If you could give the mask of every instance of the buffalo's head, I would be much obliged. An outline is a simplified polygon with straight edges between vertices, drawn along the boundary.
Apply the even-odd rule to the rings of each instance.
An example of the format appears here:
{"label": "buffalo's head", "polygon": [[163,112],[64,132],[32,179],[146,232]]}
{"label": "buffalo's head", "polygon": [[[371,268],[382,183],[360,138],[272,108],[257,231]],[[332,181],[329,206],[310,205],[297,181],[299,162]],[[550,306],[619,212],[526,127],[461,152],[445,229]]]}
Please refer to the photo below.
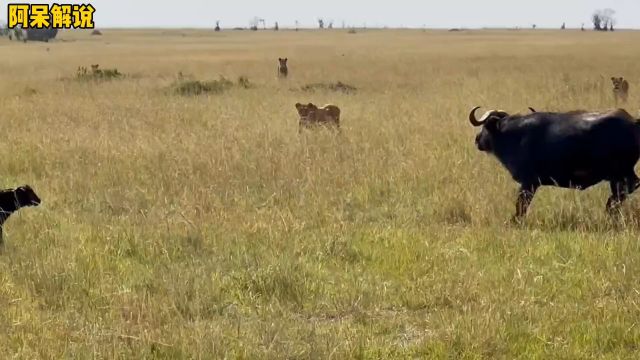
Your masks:
{"label": "buffalo's head", "polygon": [[475,113],[481,107],[477,106],[472,109],[469,115],[469,120],[472,125],[476,127],[482,126],[481,132],[477,135],[475,140],[477,148],[481,151],[492,153],[494,151],[495,137],[499,134],[500,128],[500,121],[510,115],[502,110],[492,110],[488,111],[479,119],[477,119]]}
{"label": "buffalo's head", "polygon": [[17,202],[18,207],[28,206],[36,206],[40,204],[41,200],[32,188],[28,185],[24,185],[15,189],[15,195]]}

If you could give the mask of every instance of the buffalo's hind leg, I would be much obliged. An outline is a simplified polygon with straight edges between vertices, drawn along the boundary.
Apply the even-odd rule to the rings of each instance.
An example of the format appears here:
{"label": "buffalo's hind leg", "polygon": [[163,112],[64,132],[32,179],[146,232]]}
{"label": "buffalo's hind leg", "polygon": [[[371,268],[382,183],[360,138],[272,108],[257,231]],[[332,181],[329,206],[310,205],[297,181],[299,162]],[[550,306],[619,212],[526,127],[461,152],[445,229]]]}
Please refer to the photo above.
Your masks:
{"label": "buffalo's hind leg", "polygon": [[640,187],[640,178],[632,171],[629,175],[625,177],[620,180],[614,180],[610,181],[610,187],[612,195],[609,198],[606,205],[606,210],[609,215],[613,215],[618,213],[621,204],[626,200],[627,196],[631,194]]}
{"label": "buffalo's hind leg", "polygon": [[531,203],[538,188],[538,185],[522,185],[519,190],[517,199],[516,204],[516,214],[511,218],[512,222],[519,223],[523,219],[526,214]]}

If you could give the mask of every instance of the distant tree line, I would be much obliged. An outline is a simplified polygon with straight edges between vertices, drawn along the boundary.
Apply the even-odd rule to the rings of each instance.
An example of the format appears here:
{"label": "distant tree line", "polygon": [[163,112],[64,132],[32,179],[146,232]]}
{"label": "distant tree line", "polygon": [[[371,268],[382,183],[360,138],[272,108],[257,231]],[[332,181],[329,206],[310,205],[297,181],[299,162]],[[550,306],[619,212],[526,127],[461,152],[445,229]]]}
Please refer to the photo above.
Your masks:
{"label": "distant tree line", "polygon": [[615,10],[608,8],[607,9],[595,11],[592,17],[592,21],[595,31],[614,31],[614,25],[617,23],[614,17],[615,13]]}
{"label": "distant tree line", "polygon": [[52,28],[37,29],[35,28],[24,29],[18,26],[10,30],[5,24],[0,27],[0,36],[7,36],[11,40],[16,40],[25,42],[30,41],[40,41],[47,42],[50,40],[55,38],[58,32],[58,29]]}
{"label": "distant tree line", "polygon": [[[250,19],[249,24],[249,30],[257,31],[261,28],[266,31],[266,23],[265,19],[256,16]],[[322,18],[318,18],[318,29],[333,29],[334,21],[332,20],[326,20]],[[214,31],[218,32],[222,30],[219,19],[215,23]],[[280,28],[279,23],[276,21],[272,29],[277,32]],[[299,22],[297,19],[295,22],[295,30],[298,31],[299,27]],[[240,27],[236,27],[235,30],[241,30],[245,28]],[[345,24],[343,20],[342,27],[345,28]]]}
{"label": "distant tree line", "polygon": [[[616,25],[616,20],[614,17],[616,11],[610,8],[595,10],[592,16],[593,29],[596,31],[614,31],[614,25]],[[260,25],[262,25],[262,29],[266,31],[266,23],[264,18],[254,17],[249,21],[249,30],[258,31]],[[333,29],[333,20],[327,20],[322,18],[318,18],[317,21],[319,29],[326,29],[324,28]],[[215,31],[221,31],[220,22],[216,21]],[[279,31],[279,25],[276,21],[272,30]],[[295,30],[298,31],[299,27],[299,23],[297,19],[295,22]],[[563,23],[561,27],[562,31],[566,29],[566,23]],[[585,31],[584,25],[583,23],[580,30]],[[533,24],[531,28],[536,29],[537,25]],[[342,24],[342,28],[345,28],[345,24],[343,20]],[[234,28],[238,30],[243,28]]]}

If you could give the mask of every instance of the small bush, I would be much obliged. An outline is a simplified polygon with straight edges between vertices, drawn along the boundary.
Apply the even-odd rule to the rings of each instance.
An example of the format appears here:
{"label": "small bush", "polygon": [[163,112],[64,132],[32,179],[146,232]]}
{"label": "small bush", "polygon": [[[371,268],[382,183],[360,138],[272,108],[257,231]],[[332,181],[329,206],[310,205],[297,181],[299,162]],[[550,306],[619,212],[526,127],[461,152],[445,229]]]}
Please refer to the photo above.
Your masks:
{"label": "small bush", "polygon": [[335,83],[314,83],[306,85],[301,88],[302,91],[314,91],[318,90],[331,91],[340,91],[346,93],[356,92],[357,88],[356,87],[348,84],[343,83],[339,81]]}
{"label": "small bush", "polygon": [[205,93],[220,93],[227,89],[227,85],[224,83],[215,80],[206,82],[201,81],[197,80],[188,80],[190,81],[185,81],[177,85],[176,90],[180,95],[199,95]]}
{"label": "small bush", "polygon": [[181,71],[179,71],[176,78],[176,81],[184,81],[193,79],[193,75],[189,74],[186,74]]}
{"label": "small bush", "polygon": [[355,28],[351,28],[348,30],[348,34],[356,34],[357,32]]}
{"label": "small bush", "polygon": [[23,95],[30,96],[37,95],[38,93],[39,92],[35,89],[30,87],[25,87],[23,91]]}
{"label": "small bush", "polygon": [[[193,80],[178,80],[174,85],[175,91],[177,94],[191,96],[205,94],[219,94],[230,89],[234,86],[233,82],[221,76],[218,80],[207,81]],[[246,83],[246,86],[242,85],[239,78],[238,86],[247,87],[249,83],[247,77],[242,77]]]}
{"label": "small bush", "polygon": [[247,89],[252,87],[252,85],[249,80],[248,77],[244,76],[241,76],[239,77],[237,82],[239,87],[241,87]]}
{"label": "small bush", "polygon": [[76,79],[81,80],[110,80],[119,78],[123,77],[123,74],[119,72],[117,68],[109,69],[99,69],[99,65],[92,65],[90,70],[83,66],[78,67],[76,74]]}

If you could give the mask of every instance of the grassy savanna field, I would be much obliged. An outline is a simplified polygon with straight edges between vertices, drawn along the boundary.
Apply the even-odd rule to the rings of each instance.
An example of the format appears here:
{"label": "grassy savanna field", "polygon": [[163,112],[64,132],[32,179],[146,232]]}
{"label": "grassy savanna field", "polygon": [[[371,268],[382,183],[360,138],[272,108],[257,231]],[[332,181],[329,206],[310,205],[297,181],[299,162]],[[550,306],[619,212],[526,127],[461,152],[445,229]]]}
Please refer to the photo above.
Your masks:
{"label": "grassy savanna field", "polygon": [[[54,43],[21,43],[0,39],[0,103],[4,150],[0,166],[0,188],[30,183],[44,202],[40,207],[21,210],[5,224],[5,247],[0,259],[0,358],[315,358],[540,358],[638,358],[640,350],[640,194],[629,198],[619,222],[610,221],[603,212],[609,189],[605,183],[583,192],[545,188],[538,193],[523,226],[510,226],[517,186],[496,160],[476,150],[467,111],[474,105],[525,113],[529,105],[539,110],[606,109],[614,106],[609,77],[626,76],[632,86],[627,111],[637,116],[640,100],[640,32],[480,31],[461,32],[372,30],[347,35],[346,31],[214,32],[181,30],[107,31],[99,38],[84,32],[63,32]],[[334,103],[342,108],[342,136],[323,131],[299,134],[295,102]],[[183,96],[170,92],[178,72],[202,80],[248,76],[253,88],[235,88],[215,95]],[[128,74],[123,80],[81,81],[74,79],[77,66],[96,64]],[[358,87],[355,93],[299,91],[305,84],[339,81]],[[289,57],[290,79],[276,79],[277,57]]]}

